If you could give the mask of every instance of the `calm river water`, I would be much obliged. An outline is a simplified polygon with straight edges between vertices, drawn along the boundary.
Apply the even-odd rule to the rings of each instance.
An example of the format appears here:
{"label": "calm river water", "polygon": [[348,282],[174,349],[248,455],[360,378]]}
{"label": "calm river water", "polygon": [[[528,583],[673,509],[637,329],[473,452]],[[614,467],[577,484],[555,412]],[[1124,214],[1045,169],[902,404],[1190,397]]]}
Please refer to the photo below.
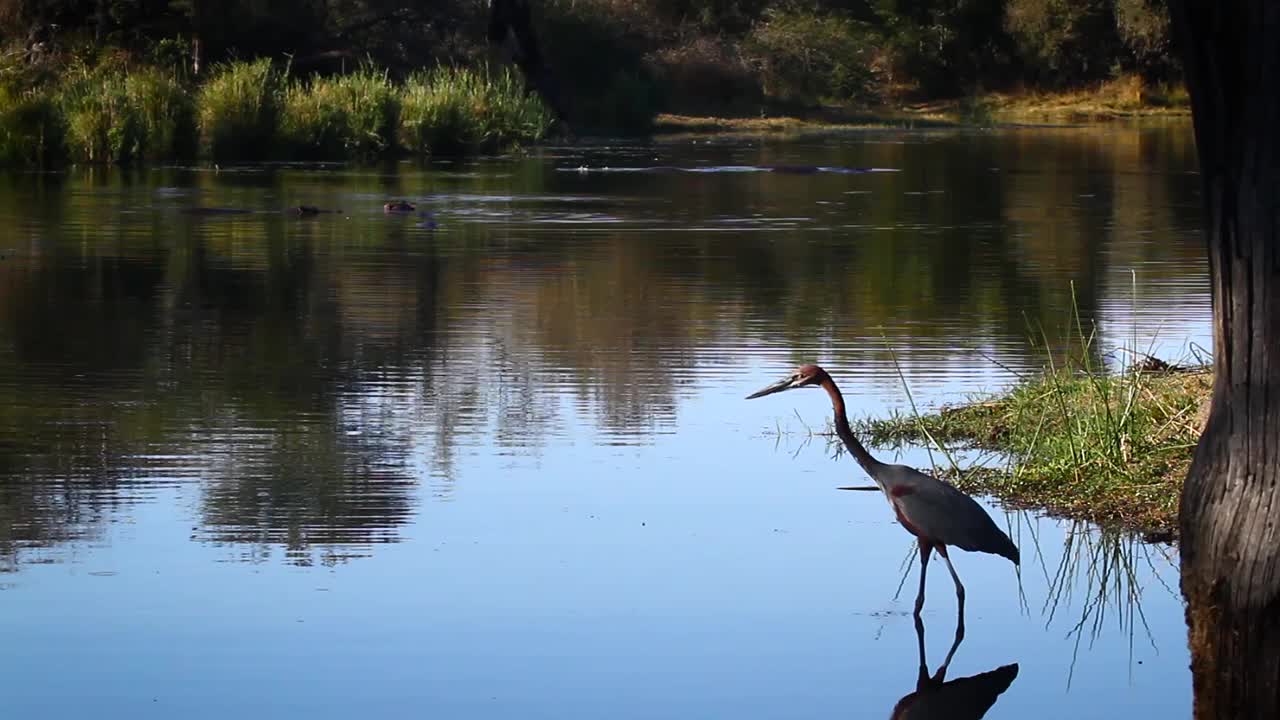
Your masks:
{"label": "calm river water", "polygon": [[[546,148],[527,157],[361,169],[339,166],[73,171],[0,177],[0,687],[6,717],[886,718],[917,685],[913,544],[879,495],[836,491],[867,477],[810,433],[830,414],[822,392],[795,392],[746,403],[743,397],[803,361],[820,361],[842,385],[856,417],[910,410],[895,356],[917,403],[927,407],[998,389],[1043,361],[1031,335],[1063,348],[1073,302],[1102,331],[1101,359],[1126,342],[1178,360],[1210,346],[1207,279],[1191,131],[1187,123],[1136,127],[1015,129],[986,132],[871,131],[774,141],[684,139]],[[986,503],[1022,548],[1022,572],[995,555],[953,554],[968,591],[967,633],[945,677],[979,679],[923,693],[960,717],[1023,718],[1189,717],[1191,690],[1175,549]],[[951,579],[935,564],[924,619],[929,671],[946,656],[957,620]],[[403,197],[435,216],[387,216],[381,204]],[[302,203],[343,212],[302,219],[281,210]],[[881,457],[927,466],[927,452],[879,450]],[[190,215],[191,207],[244,208],[249,214]]]}

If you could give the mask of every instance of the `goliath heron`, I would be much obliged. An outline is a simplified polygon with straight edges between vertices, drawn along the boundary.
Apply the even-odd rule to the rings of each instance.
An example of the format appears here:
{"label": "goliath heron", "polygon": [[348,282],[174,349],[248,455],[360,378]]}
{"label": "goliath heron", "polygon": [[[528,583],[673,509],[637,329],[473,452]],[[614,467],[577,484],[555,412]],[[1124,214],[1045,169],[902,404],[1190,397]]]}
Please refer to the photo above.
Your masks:
{"label": "goliath heron", "polygon": [[982,507],[970,497],[947,483],[904,465],[883,463],[874,458],[860,442],[850,428],[842,394],[828,373],[817,365],[806,363],[785,378],[748,396],[752,399],[782,391],[808,387],[822,387],[830,397],[834,412],[834,424],[838,435],[849,452],[873,480],[889,501],[900,524],[917,539],[921,564],[919,589],[915,604],[915,616],[923,609],[927,565],[932,551],[936,550],[946,563],[956,587],[962,633],[965,590],[949,558],[948,547],[1000,555],[1019,565],[1019,551],[1006,533],[999,529]]}

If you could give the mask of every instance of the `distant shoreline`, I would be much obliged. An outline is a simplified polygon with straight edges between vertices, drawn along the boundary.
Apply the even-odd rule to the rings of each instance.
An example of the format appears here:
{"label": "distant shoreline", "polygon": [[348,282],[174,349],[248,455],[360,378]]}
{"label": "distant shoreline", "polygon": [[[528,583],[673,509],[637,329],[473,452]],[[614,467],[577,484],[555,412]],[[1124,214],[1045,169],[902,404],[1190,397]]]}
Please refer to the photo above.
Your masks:
{"label": "distant shoreline", "polygon": [[1095,89],[1055,92],[989,93],[956,99],[925,101],[870,108],[825,107],[811,111],[747,117],[669,113],[659,114],[654,121],[654,134],[780,134],[829,130],[867,128],[940,129],[1032,123],[1067,124],[1152,119],[1191,118],[1191,112],[1185,89],[1177,88],[1158,93],[1144,91],[1141,85],[1126,81],[1117,81]]}

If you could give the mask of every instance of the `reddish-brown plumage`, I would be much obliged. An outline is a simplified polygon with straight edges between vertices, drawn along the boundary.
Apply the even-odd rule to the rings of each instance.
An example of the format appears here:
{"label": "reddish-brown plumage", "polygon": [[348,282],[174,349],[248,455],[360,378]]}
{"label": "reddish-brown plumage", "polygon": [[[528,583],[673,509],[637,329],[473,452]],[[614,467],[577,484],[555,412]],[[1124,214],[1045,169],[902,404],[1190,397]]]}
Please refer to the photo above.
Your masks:
{"label": "reddish-brown plumage", "polygon": [[893,487],[890,491],[891,495],[896,498],[905,496],[914,493],[914,488],[907,486],[900,486],[902,485]]}
{"label": "reddish-brown plumage", "polygon": [[896,516],[901,525],[910,533],[923,541],[924,539],[919,531],[906,517],[899,506],[895,503],[892,503]]}

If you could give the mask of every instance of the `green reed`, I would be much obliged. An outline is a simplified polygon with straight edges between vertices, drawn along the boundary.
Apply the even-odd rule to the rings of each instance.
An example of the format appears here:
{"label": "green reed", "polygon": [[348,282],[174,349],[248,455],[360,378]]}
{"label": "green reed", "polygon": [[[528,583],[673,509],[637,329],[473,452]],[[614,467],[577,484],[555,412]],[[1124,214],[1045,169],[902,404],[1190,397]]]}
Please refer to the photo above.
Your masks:
{"label": "green reed", "polygon": [[187,160],[194,158],[197,148],[196,104],[188,88],[171,73],[152,68],[129,73],[124,81],[127,101],[135,108],[141,123],[144,137],[139,158],[152,161]]}
{"label": "green reed", "polygon": [[95,163],[127,163],[140,160],[167,160],[191,157],[195,143],[194,105],[187,90],[170,75],[154,69],[128,71],[127,69],[77,69],[64,78],[56,94],[56,110],[65,130],[65,148],[72,161]]}
{"label": "green reed", "polygon": [[213,77],[200,89],[197,102],[200,131],[207,151],[215,161],[264,159],[272,156],[277,133],[282,85],[282,77],[267,58],[253,61],[232,62],[215,69]]}
{"label": "green reed", "polygon": [[538,140],[546,135],[554,120],[552,114],[536,95],[526,92],[522,82],[508,70],[442,68],[411,76],[404,87],[400,120],[400,141],[405,148],[417,154],[445,154],[472,151],[496,150]]}
{"label": "green reed", "polygon": [[66,143],[69,156],[73,161],[95,163],[125,163],[141,156],[145,145],[146,131],[141,109],[130,99],[125,72],[117,72],[81,70],[73,73],[65,79],[58,92],[58,105],[66,126]]}
{"label": "green reed", "polygon": [[294,82],[285,89],[281,103],[280,126],[281,136],[292,157],[303,159],[339,159],[350,158],[369,159],[386,154],[395,149],[400,110],[400,93],[385,73],[366,66],[351,74],[327,78],[314,78],[308,82]]}

